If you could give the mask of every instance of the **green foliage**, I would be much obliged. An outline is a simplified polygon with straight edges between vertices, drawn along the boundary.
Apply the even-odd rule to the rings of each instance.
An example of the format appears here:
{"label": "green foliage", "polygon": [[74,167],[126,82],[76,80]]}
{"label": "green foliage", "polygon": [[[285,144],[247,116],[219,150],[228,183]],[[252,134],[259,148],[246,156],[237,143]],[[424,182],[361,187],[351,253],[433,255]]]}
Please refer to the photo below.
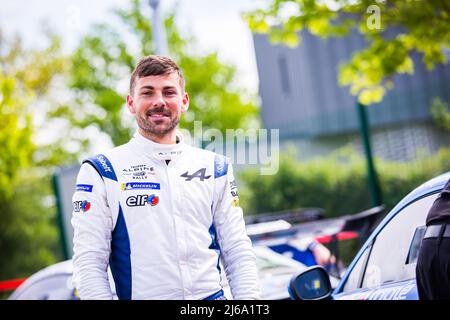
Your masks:
{"label": "green foliage", "polygon": [[[85,128],[93,124],[109,135],[115,145],[127,142],[133,131],[131,115],[125,113],[125,97],[128,92],[130,76],[134,66],[141,57],[154,53],[151,22],[145,14],[140,1],[133,0],[129,8],[115,11],[122,28],[120,34],[112,24],[97,25],[91,33],[83,38],[73,56],[71,78],[71,87],[75,90],[76,98],[73,106],[60,108],[55,115],[69,119],[74,127]],[[172,12],[165,20],[170,55],[178,62],[184,73],[186,80],[186,90],[191,97],[189,110],[181,121],[181,127],[189,130],[193,129],[195,120],[201,120],[203,128],[216,128],[224,132],[227,128],[232,129],[246,126],[251,121],[256,119],[256,108],[251,99],[245,100],[245,96],[250,96],[245,91],[234,87],[235,67],[221,63],[216,53],[200,55],[194,53],[195,39],[185,39],[179,34],[174,22],[176,13]],[[129,35],[124,35],[127,30]]]}
{"label": "green foliage", "polygon": [[0,232],[0,249],[2,256],[0,267],[0,280],[25,277],[61,259],[55,218],[55,211],[52,201],[52,192],[49,178],[23,172],[18,183],[9,187],[15,192],[8,201],[1,201],[2,205]]}
{"label": "green foliage", "polygon": [[[293,155],[281,155],[279,172],[272,176],[261,176],[257,170],[243,171],[238,175],[243,184],[241,188],[241,203],[246,214],[254,214],[306,207],[320,207],[324,208],[328,217],[357,213],[370,207],[370,200],[367,182],[365,160],[359,156],[351,149],[345,148],[325,158],[319,158],[304,162],[297,161]],[[450,149],[442,149],[439,153],[411,163],[399,163],[377,160],[376,165],[386,208],[390,209],[410,191],[432,177],[450,170]]]}
{"label": "green foliage", "polygon": [[[68,58],[61,53],[61,40],[57,35],[47,34],[48,45],[43,49],[24,49],[19,38],[11,40],[2,37],[0,32],[0,91],[2,95],[0,102],[2,119],[9,119],[0,125],[0,136],[4,134],[6,143],[13,144],[15,131],[12,122],[16,121],[18,125],[26,135],[21,142],[23,145],[14,149],[5,149],[5,158],[17,156],[12,151],[17,150],[18,155],[35,137],[35,133],[49,126],[53,110],[61,108],[61,103],[55,97],[57,88],[55,84],[61,83],[64,75],[68,72]],[[54,141],[36,146],[32,152],[33,167],[45,168],[49,172],[56,166],[64,162],[71,162],[76,158],[73,152],[64,148],[68,141],[70,129],[66,127],[67,131],[65,135],[61,135]],[[21,162],[15,162],[18,168],[26,165]],[[36,118],[42,118],[41,122],[35,122]]]}
{"label": "green foliage", "polygon": [[[355,28],[367,39],[367,47],[355,53],[350,61],[340,66],[339,81],[340,85],[349,85],[351,94],[358,95],[359,101],[364,104],[381,102],[386,90],[392,88],[391,78],[398,73],[413,73],[414,67],[411,55],[415,50],[422,54],[424,63],[430,70],[437,63],[447,63],[443,49],[450,49],[450,7],[447,1],[432,0],[404,0],[382,1],[365,0],[347,1],[334,0],[328,1],[302,0],[270,0],[267,8],[255,10],[244,15],[250,28],[255,32],[268,33],[273,43],[284,43],[290,46],[296,46],[299,42],[299,31],[306,29],[313,34],[322,37],[338,37],[347,35],[351,28]],[[395,29],[397,34],[393,37],[386,34],[389,29]]]}
{"label": "green foliage", "polygon": [[21,168],[29,166],[34,147],[30,140],[31,133],[30,124],[30,117],[16,112],[21,109],[20,97],[15,97],[16,83],[14,78],[4,75],[0,70],[0,118],[2,119],[0,123],[0,151],[2,155],[0,159],[0,202],[12,198],[13,187],[17,181],[19,172]]}
{"label": "green foliage", "polygon": [[59,145],[55,144],[51,152],[47,151],[37,157],[44,146],[34,143],[34,135],[37,129],[34,123],[35,115],[46,112],[39,109],[39,102],[47,99],[52,81],[64,71],[64,58],[59,51],[59,38],[49,38],[49,44],[44,50],[25,50],[18,39],[11,41],[0,41],[0,154],[0,204],[2,208],[0,212],[0,251],[2,256],[0,264],[0,280],[27,276],[43,267],[55,262],[59,254],[59,250],[55,225],[55,214],[51,186],[48,176],[52,166],[59,164],[67,155]]}
{"label": "green foliage", "polygon": [[38,97],[44,96],[47,92],[51,81],[55,75],[64,72],[64,59],[59,53],[60,43],[58,37],[49,37],[50,43],[44,50],[24,50],[19,39],[7,41],[0,36],[0,119],[0,151],[2,155],[0,162],[0,200],[10,199],[20,171],[30,167],[37,148],[32,141],[32,135],[34,131],[33,122],[34,114],[39,111],[33,109]]}
{"label": "green foliage", "polygon": [[438,127],[449,132],[450,132],[450,113],[449,106],[443,101],[438,97],[437,97],[433,99],[431,107],[431,112],[434,120],[437,126]]}

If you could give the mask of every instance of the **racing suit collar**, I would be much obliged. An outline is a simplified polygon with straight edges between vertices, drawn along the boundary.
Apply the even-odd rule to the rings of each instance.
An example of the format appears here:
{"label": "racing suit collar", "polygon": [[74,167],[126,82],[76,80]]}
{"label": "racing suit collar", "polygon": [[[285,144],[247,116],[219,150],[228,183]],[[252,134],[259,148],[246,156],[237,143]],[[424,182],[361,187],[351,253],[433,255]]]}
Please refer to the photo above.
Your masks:
{"label": "racing suit collar", "polygon": [[151,157],[158,160],[176,160],[182,153],[185,146],[184,139],[182,135],[178,130],[176,133],[177,144],[160,144],[148,139],[136,131],[133,138],[132,138],[131,142],[137,144],[138,146],[137,150],[143,154]]}

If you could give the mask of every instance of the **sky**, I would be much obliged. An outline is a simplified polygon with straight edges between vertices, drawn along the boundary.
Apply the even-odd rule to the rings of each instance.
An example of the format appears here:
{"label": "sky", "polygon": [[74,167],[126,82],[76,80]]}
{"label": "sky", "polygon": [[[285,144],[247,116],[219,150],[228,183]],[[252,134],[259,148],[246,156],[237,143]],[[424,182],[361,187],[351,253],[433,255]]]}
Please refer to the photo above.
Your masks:
{"label": "sky", "polygon": [[[159,0],[163,12],[177,6],[177,23],[182,33],[194,35],[197,39],[199,52],[205,52],[217,51],[222,61],[234,64],[237,68],[237,82],[252,92],[257,92],[258,82],[256,63],[251,33],[241,16],[241,11],[255,9],[262,1],[252,0]],[[64,48],[69,51],[75,47],[82,35],[87,33],[93,24],[99,22],[114,22],[114,16],[110,13],[110,8],[127,7],[129,0],[0,0],[0,27],[5,35],[19,34],[24,41],[25,46],[38,47],[43,43],[43,23],[62,36]],[[150,20],[152,12],[149,6],[147,13]]]}

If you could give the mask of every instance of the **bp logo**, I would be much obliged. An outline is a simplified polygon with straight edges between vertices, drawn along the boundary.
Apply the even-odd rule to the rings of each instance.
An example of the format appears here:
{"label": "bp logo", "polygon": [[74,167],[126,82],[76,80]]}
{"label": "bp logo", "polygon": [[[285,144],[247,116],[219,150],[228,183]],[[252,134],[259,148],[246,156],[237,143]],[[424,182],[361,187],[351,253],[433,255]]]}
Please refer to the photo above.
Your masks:
{"label": "bp logo", "polygon": [[73,202],[74,212],[86,212],[90,209],[91,205],[87,200],[82,200],[84,201],[77,201]]}

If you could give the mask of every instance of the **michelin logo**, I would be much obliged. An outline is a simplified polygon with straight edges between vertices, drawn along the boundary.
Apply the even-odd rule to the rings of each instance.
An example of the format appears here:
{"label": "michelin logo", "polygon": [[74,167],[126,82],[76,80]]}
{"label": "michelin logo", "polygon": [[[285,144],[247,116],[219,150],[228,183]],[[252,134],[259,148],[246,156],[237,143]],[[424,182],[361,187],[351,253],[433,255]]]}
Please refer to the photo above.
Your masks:
{"label": "michelin logo", "polygon": [[148,183],[130,182],[132,183],[123,183],[122,186],[122,190],[144,189],[147,189],[160,190],[160,184],[158,183],[148,182]]}

